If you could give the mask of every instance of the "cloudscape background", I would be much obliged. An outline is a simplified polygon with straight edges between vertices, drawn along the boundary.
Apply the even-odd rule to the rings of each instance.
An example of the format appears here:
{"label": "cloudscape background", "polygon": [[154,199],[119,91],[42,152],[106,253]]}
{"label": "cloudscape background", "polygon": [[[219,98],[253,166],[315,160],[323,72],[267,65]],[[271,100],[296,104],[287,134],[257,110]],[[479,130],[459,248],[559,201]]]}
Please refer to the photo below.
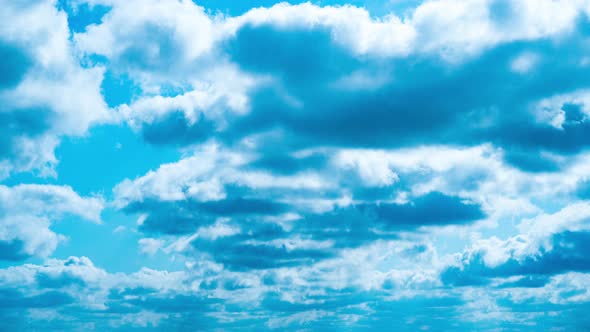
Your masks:
{"label": "cloudscape background", "polygon": [[310,2],[203,0],[0,0],[0,331],[263,331],[268,330],[355,331],[590,330],[590,0],[321,0]]}

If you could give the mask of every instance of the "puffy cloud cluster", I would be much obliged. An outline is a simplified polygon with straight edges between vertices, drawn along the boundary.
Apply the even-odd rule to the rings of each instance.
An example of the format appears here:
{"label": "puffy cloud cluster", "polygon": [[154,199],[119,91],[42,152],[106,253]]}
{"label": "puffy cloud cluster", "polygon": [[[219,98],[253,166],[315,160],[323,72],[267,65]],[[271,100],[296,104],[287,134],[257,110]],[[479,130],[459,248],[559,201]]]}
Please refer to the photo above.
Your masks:
{"label": "puffy cloud cluster", "polygon": [[532,281],[531,288],[548,281],[547,276],[573,271],[586,272],[590,269],[590,263],[582,253],[586,251],[590,216],[590,206],[585,202],[570,205],[553,214],[540,214],[530,219],[524,219],[518,226],[520,234],[501,241],[496,237],[476,241],[471,248],[462,255],[458,266],[449,268],[442,273],[443,280],[453,284],[479,284],[489,282],[488,278],[517,276],[522,278],[522,286],[526,287],[525,281]]}
{"label": "puffy cloud cluster", "polygon": [[588,309],[590,216],[589,89],[590,2],[583,0],[433,0],[416,3],[408,10],[378,17],[364,8],[347,4],[281,3],[230,16],[188,0],[145,1],[75,0],[3,4],[0,20],[0,100],[0,179],[26,170],[51,175],[57,160],[53,153],[61,137],[83,135],[92,126],[109,121],[132,128],[146,146],[179,151],[180,159],[144,169],[143,174],[120,174],[108,203],[99,197],[82,197],[66,185],[0,185],[0,260],[13,262],[50,256],[64,237],[51,230],[52,223],[71,215],[99,223],[105,205],[120,219],[137,218],[136,226],[118,226],[113,237],[132,235],[139,252],[151,258],[182,262],[185,268],[172,272],[145,267],[134,273],[114,273],[95,266],[89,258],[48,259],[42,264],[15,265],[0,270],[0,315],[10,330],[36,329],[95,330],[293,329],[334,330],[390,329],[393,324],[409,330],[532,329],[556,327],[585,330],[590,322],[576,316]]}
{"label": "puffy cloud cluster", "polygon": [[0,87],[0,101],[2,105],[0,112],[0,178],[6,178],[10,173],[37,170],[42,175],[54,175],[54,167],[57,162],[54,153],[54,149],[63,135],[83,135],[91,125],[110,121],[112,114],[107,108],[100,90],[104,70],[96,67],[84,67],[77,56],[71,42],[66,14],[55,7],[54,1],[29,1],[21,2],[3,1],[1,5],[3,9],[0,18],[0,53],[2,53]]}
{"label": "puffy cloud cluster", "polygon": [[[319,145],[405,146],[416,144],[462,144],[491,141],[510,150],[507,160],[526,170],[551,170],[559,166],[542,152],[569,153],[578,151],[586,145],[583,135],[586,125],[583,119],[559,127],[538,120],[538,113],[543,113],[542,101],[557,95],[566,95],[586,85],[585,47],[578,42],[584,35],[588,6],[587,2],[521,1],[509,3],[479,0],[475,1],[429,1],[419,5],[406,17],[388,16],[382,19],[372,18],[366,10],[347,5],[321,7],[308,3],[296,5],[279,4],[269,8],[254,9],[238,17],[209,16],[202,7],[188,1],[171,1],[154,4],[142,4],[142,15],[137,15],[133,2],[104,2],[112,8],[99,24],[92,24],[74,37],[82,53],[106,57],[111,71],[128,73],[148,95],[121,107],[121,114],[142,131],[147,142],[185,144],[205,141],[208,137],[219,136],[230,141],[269,130],[284,130],[285,147]],[[559,113],[574,112],[581,104],[573,98],[567,98],[552,107]],[[149,33],[149,38],[139,38],[156,20],[161,33]],[[563,52],[568,53],[568,61],[561,61]],[[543,77],[552,77],[552,82],[546,82]]]}
{"label": "puffy cloud cluster", "polygon": [[[438,190],[424,190],[415,194],[405,191],[392,181],[365,181],[369,174],[381,180],[384,175],[374,174],[372,164],[368,170],[362,165],[350,166],[355,154],[347,151],[336,153],[318,152],[277,157],[270,161],[268,155],[224,150],[215,144],[207,144],[194,151],[194,155],[175,163],[163,165],[158,169],[134,180],[125,180],[115,188],[116,200],[125,212],[141,215],[139,229],[151,235],[186,236],[179,250],[206,252],[215,260],[233,269],[265,269],[274,267],[297,266],[337,256],[340,248],[355,248],[380,238],[389,239],[398,237],[400,232],[409,231],[424,227],[467,224],[485,218],[486,214],[480,205],[469,198],[459,196],[462,192],[441,186]],[[320,162],[309,169],[296,169],[291,172],[274,171],[267,165],[298,164],[305,165],[314,159]],[[394,172],[395,166],[376,164],[378,171]],[[397,157],[392,152],[390,161],[395,162]],[[149,240],[150,247],[157,243]]]}
{"label": "puffy cloud cluster", "polygon": [[100,222],[100,215],[104,205],[103,199],[96,197],[81,197],[69,187],[48,185],[28,185],[24,184],[11,187],[0,185],[0,259],[4,261],[19,261],[33,256],[46,257],[54,251],[59,242],[65,238],[61,235],[55,233],[50,229],[51,223],[60,219],[67,215],[72,215],[95,222]]}

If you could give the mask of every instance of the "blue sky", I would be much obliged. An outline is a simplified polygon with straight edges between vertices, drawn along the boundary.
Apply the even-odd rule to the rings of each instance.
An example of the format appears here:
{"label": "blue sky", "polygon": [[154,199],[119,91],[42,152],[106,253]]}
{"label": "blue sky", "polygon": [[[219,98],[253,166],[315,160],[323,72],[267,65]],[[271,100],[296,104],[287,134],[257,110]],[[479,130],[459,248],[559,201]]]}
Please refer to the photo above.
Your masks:
{"label": "blue sky", "polygon": [[590,329],[590,245],[590,2],[586,0],[369,0],[296,2],[203,0],[78,0],[0,1],[0,321],[0,331],[268,331],[419,331],[540,331],[581,331]]}

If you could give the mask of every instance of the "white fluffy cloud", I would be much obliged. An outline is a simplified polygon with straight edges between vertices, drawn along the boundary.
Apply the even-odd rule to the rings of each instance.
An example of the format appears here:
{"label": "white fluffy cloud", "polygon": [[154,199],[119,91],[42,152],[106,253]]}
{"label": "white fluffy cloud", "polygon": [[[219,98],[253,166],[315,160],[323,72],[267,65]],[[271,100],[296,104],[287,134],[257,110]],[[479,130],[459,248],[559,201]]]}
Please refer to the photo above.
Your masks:
{"label": "white fluffy cloud", "polygon": [[485,48],[499,43],[559,36],[572,30],[579,15],[584,15],[590,6],[586,0],[567,1],[535,0],[522,0],[507,2],[492,0],[437,0],[425,1],[404,17],[391,13],[383,17],[372,17],[366,9],[349,5],[323,6],[307,3],[292,5],[286,2],[277,4],[269,8],[255,8],[238,17],[209,16],[203,8],[190,1],[182,0],[152,1],[144,2],[107,0],[88,1],[112,6],[113,10],[105,17],[102,24],[90,26],[85,33],[76,34],[77,45],[86,52],[102,54],[115,59],[127,50],[138,46],[156,59],[161,53],[158,44],[136,39],[151,24],[166,30],[168,38],[179,46],[181,51],[176,57],[181,63],[194,60],[207,54],[215,49],[217,43],[229,37],[246,25],[272,25],[282,29],[302,28],[307,29],[329,29],[335,41],[349,48],[356,54],[371,54],[389,56],[406,56],[412,53],[430,52],[457,56],[473,54]]}
{"label": "white fluffy cloud", "polygon": [[182,271],[172,272],[156,270],[145,268],[133,273],[110,273],[99,267],[95,266],[89,258],[72,256],[66,259],[46,259],[42,265],[27,264],[0,269],[0,286],[5,287],[11,287],[18,288],[25,287],[29,290],[27,295],[33,295],[43,290],[43,285],[39,285],[40,280],[55,281],[55,288],[65,292],[77,299],[78,303],[90,310],[106,310],[109,297],[109,292],[113,290],[122,291],[142,287],[156,290],[164,294],[168,292],[187,292],[191,290],[186,283],[188,276]]}
{"label": "white fluffy cloud", "polygon": [[[156,38],[164,38],[178,48],[179,53],[175,54],[175,59],[182,61],[191,61],[204,54],[211,51],[216,32],[211,19],[204,11],[204,9],[187,0],[149,1],[127,1],[105,0],[103,1],[89,1],[93,4],[101,4],[114,7],[106,15],[100,24],[87,27],[86,32],[74,35],[77,45],[86,52],[102,54],[114,59],[127,56],[126,52],[132,51],[147,52],[147,54],[136,54],[136,56],[145,56],[149,59],[156,59],[162,56],[161,41]],[[138,35],[145,36],[148,40],[137,40]],[[156,35],[151,36],[150,32]]]}
{"label": "white fluffy cloud", "polygon": [[31,256],[46,257],[54,251],[59,242],[64,237],[51,231],[50,226],[52,222],[60,219],[65,215],[74,215],[95,222],[100,222],[100,216],[104,203],[101,198],[93,197],[81,197],[69,187],[48,185],[19,185],[12,187],[0,186],[0,240],[5,243],[11,243],[15,246],[8,249],[3,253],[5,259],[17,260]]}
{"label": "white fluffy cloud", "polygon": [[146,1],[130,1],[103,0],[90,2],[94,5],[99,4],[113,7],[103,18],[101,23],[88,26],[84,32],[75,34],[73,38],[77,49],[83,54],[98,54],[104,56],[109,60],[111,69],[115,74],[127,73],[135,80],[141,84],[142,90],[148,93],[159,93],[161,85],[168,84],[176,88],[187,87],[191,89],[205,80],[199,77],[207,74],[210,68],[222,66],[223,59],[216,57],[214,46],[219,38],[214,19],[208,16],[203,8],[188,0]]}
{"label": "white fluffy cloud", "polygon": [[[575,193],[580,182],[587,180],[589,155],[584,153],[571,158],[568,163],[561,172],[547,172],[533,173],[525,172],[507,164],[503,160],[504,150],[487,145],[461,148],[457,147],[431,146],[393,150],[347,149],[337,151],[332,158],[333,164],[339,168],[353,167],[367,183],[391,184],[393,179],[406,180],[411,182],[411,193],[418,194],[435,191],[468,197],[484,204],[489,204],[490,212],[507,208],[507,200],[534,200],[542,202],[549,197],[555,202],[553,195],[560,193],[563,197],[559,201],[568,201],[571,195]],[[518,205],[515,210],[523,209],[523,205]]]}
{"label": "white fluffy cloud", "polygon": [[[306,3],[298,5],[279,4],[269,8],[254,9],[239,17],[228,19],[226,29],[232,32],[247,24],[257,25],[270,24],[282,28],[326,28],[331,31],[334,40],[349,48],[357,54],[371,54],[385,56],[404,56],[414,53],[434,53],[439,54],[450,60],[477,53],[483,49],[499,43],[556,36],[571,31],[574,27],[576,17],[581,14],[588,5],[587,1],[577,1],[523,0],[507,2],[490,0],[432,0],[420,4],[409,16],[399,17],[393,13],[381,18],[374,18],[364,9],[347,5],[322,7]],[[494,13],[498,13],[499,17],[494,17]]]}
{"label": "white fluffy cloud", "polygon": [[[132,104],[121,106],[121,115],[137,127],[144,123],[150,123],[172,112],[182,111],[190,124],[194,124],[200,114],[212,117],[222,129],[226,109],[243,115],[248,109],[248,92],[253,86],[269,80],[250,77],[231,64],[228,55],[224,54],[222,45],[245,26],[269,25],[284,30],[294,29],[327,30],[334,41],[361,57],[410,57],[426,54],[434,54],[454,64],[480,53],[484,50],[503,43],[544,38],[558,39],[573,30],[577,19],[590,5],[586,0],[566,1],[543,1],[521,0],[508,2],[493,0],[438,0],[426,1],[404,16],[398,16],[394,13],[381,17],[372,17],[366,9],[349,5],[333,6],[320,6],[309,3],[295,5],[281,3],[268,8],[254,8],[240,16],[233,17],[207,13],[204,8],[189,0],[139,1],[93,0],[89,4],[100,4],[112,7],[99,24],[89,25],[85,31],[74,35],[75,46],[83,54],[99,54],[108,58],[111,71],[129,74],[149,97],[143,97]],[[182,93],[175,97],[160,97],[161,90],[171,85]],[[522,72],[531,67],[531,61],[517,60],[513,63],[515,70]]]}
{"label": "white fluffy cloud", "polygon": [[103,68],[85,68],[81,66],[71,44],[66,14],[57,10],[54,1],[37,1],[25,2],[3,1],[0,4],[3,9],[0,15],[0,40],[22,51],[24,59],[13,59],[7,61],[23,61],[29,65],[20,81],[16,85],[0,91],[0,101],[3,105],[2,111],[14,117],[36,110],[35,118],[46,127],[42,132],[31,135],[23,134],[7,138],[14,155],[6,160],[3,166],[5,176],[14,171],[41,170],[41,175],[51,175],[53,167],[57,162],[53,152],[62,135],[83,135],[91,125],[110,121],[111,116],[99,90],[103,75]]}
{"label": "white fluffy cloud", "polygon": [[[162,120],[172,112],[181,112],[186,120],[188,125],[193,126],[200,121],[210,121],[216,124],[216,130],[222,130],[230,117],[241,115],[249,111],[248,97],[247,93],[260,80],[242,73],[232,65],[222,65],[216,68],[191,78],[192,89],[175,96],[163,96],[159,95],[139,97],[128,105],[124,104],[118,107],[119,114],[136,130],[140,129],[144,125],[152,124]],[[204,79],[209,83],[203,83]]]}
{"label": "white fluffy cloud", "polygon": [[123,205],[135,201],[142,201],[149,198],[165,201],[177,201],[191,199],[198,201],[206,201],[219,200],[226,197],[225,185],[236,185],[243,186],[256,190],[271,190],[275,188],[286,190],[316,190],[330,188],[333,184],[315,173],[305,173],[288,176],[276,175],[266,171],[249,170],[245,167],[247,163],[253,161],[255,156],[251,153],[247,152],[242,153],[225,149],[214,143],[207,143],[196,148],[193,155],[174,163],[161,165],[157,170],[149,172],[145,175],[133,180],[126,179],[115,187],[114,191],[119,203]]}
{"label": "white fluffy cloud", "polygon": [[507,238],[503,240],[495,236],[485,238],[475,239],[473,243],[461,258],[467,261],[480,254],[487,267],[494,268],[512,259],[518,261],[541,254],[541,250],[550,252],[553,248],[552,236],[564,232],[573,232],[586,231],[590,229],[590,205],[586,202],[578,202],[566,206],[560,210],[554,213],[541,213],[531,218],[525,218],[520,221],[516,228],[519,230],[519,234]]}

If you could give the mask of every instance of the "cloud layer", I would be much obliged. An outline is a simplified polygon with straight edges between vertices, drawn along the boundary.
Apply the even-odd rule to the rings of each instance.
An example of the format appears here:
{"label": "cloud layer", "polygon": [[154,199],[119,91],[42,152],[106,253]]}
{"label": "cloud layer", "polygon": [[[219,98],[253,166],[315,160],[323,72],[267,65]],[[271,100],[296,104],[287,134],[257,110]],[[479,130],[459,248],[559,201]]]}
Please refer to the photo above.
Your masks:
{"label": "cloud layer", "polygon": [[466,0],[391,1],[389,13],[375,13],[373,1],[290,3],[263,1],[247,9],[228,2],[188,1],[59,0],[49,1],[0,2],[0,206],[0,314],[5,330],[123,331],[148,330],[391,330],[488,330],[589,329],[590,261],[586,256],[590,234],[590,57],[590,2],[583,0]]}

